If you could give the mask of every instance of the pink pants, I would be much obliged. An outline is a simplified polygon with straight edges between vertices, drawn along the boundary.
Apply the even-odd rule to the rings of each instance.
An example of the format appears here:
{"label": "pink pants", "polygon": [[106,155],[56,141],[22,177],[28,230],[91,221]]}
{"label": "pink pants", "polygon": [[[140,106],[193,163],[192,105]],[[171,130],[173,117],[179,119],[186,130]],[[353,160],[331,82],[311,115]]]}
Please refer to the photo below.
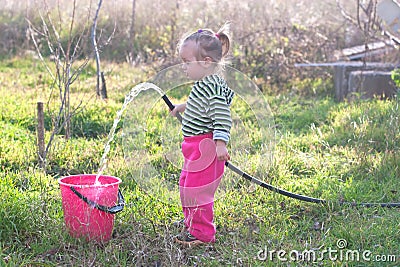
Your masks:
{"label": "pink pants", "polygon": [[180,187],[180,195],[185,221],[185,225],[188,229],[190,233],[198,239],[204,242],[215,242],[215,236],[216,230],[213,222],[214,214],[213,205],[214,207],[214,195],[223,175],[225,161],[218,161],[216,155],[216,147],[215,143],[212,139],[212,132],[207,134],[189,137],[185,137],[182,146],[182,151],[184,158],[184,165],[181,174],[179,183]]}

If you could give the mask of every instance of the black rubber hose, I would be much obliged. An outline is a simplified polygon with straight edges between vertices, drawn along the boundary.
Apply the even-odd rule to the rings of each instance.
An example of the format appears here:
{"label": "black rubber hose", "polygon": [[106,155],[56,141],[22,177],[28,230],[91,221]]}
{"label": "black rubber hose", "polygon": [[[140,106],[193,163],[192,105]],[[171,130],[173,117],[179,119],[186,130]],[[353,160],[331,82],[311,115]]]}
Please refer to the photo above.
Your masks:
{"label": "black rubber hose", "polygon": [[323,204],[327,202],[324,200],[307,196],[297,194],[275,187],[256,178],[242,171],[230,162],[226,161],[225,166],[226,166],[234,172],[245,179],[271,191],[278,193],[285,196],[303,201],[308,202],[315,203],[319,203]]}
{"label": "black rubber hose", "polygon": [[[326,204],[328,201],[321,199],[311,197],[293,193],[273,186],[252,176],[241,170],[230,162],[226,161],[225,166],[240,176],[260,186],[269,190],[291,198],[306,202],[322,204]],[[396,207],[400,207],[400,203],[365,203],[363,202],[359,203],[355,202],[351,202],[339,201],[339,205],[359,206],[368,207],[373,207],[377,206],[391,208]],[[162,98],[168,106],[171,111],[175,107],[166,95],[163,95]],[[178,112],[177,117],[180,122],[182,122],[182,118]]]}

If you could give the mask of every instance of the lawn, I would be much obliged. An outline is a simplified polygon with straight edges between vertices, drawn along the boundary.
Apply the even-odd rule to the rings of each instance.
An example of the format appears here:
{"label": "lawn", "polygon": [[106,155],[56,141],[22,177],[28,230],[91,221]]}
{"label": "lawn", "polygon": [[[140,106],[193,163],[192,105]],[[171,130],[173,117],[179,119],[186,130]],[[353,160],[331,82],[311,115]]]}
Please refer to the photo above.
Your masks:
{"label": "lawn", "polygon": [[[215,202],[215,221],[217,228],[216,244],[192,249],[183,248],[173,242],[173,237],[181,230],[172,224],[182,218],[179,204],[169,200],[179,173],[180,156],[176,153],[180,139],[178,122],[168,115],[168,110],[160,100],[149,108],[147,102],[137,101],[130,107],[118,127],[108,157],[108,166],[103,173],[121,178],[122,182],[120,186],[126,201],[125,209],[116,215],[113,236],[109,242],[103,244],[70,237],[65,230],[60,192],[57,179],[70,174],[96,173],[110,129],[127,93],[137,84],[148,80],[156,72],[150,68],[136,68],[122,64],[105,63],[109,99],[105,101],[94,97],[95,73],[89,69],[73,86],[72,100],[85,103],[73,119],[73,137],[66,141],[61,132],[56,138],[47,159],[46,171],[39,168],[36,153],[36,102],[43,101],[46,106],[46,141],[49,137],[56,100],[49,101],[50,78],[38,61],[17,58],[1,61],[0,66],[1,113],[0,156],[0,266],[287,266],[400,266],[400,213],[397,208],[367,207],[341,205],[340,201],[357,202],[399,202],[400,100],[396,97],[389,100],[357,100],[339,103],[335,101],[331,81],[311,80],[294,82],[292,88],[280,91],[269,89],[262,93],[270,107],[267,128],[260,127],[246,112],[249,106],[238,98],[232,108],[238,122],[234,140],[229,147],[232,154],[232,162],[250,174],[280,188],[293,192],[327,200],[325,205],[303,202],[285,197],[252,184],[228,170],[226,172],[227,186]],[[146,128],[136,134],[142,134],[146,141],[132,147],[127,136],[128,114],[139,114],[146,123]],[[150,169],[146,177],[125,159],[127,148],[129,152],[142,149],[147,157],[134,163]],[[171,188],[156,194],[141,184],[145,178],[155,181],[168,180]],[[184,101],[187,87],[168,92],[174,102]],[[266,139],[271,131],[275,134],[271,147],[265,150]],[[273,153],[273,161],[264,155]]]}

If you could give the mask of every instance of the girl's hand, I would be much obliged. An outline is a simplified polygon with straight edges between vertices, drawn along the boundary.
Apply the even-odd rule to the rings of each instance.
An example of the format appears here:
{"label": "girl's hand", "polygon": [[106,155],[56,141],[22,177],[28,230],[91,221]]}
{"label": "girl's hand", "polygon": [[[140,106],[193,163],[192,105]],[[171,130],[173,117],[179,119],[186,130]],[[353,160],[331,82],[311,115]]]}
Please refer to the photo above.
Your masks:
{"label": "girl's hand", "polygon": [[171,111],[171,115],[175,117],[176,117],[176,115],[179,111],[179,113],[183,113],[184,112],[186,107],[186,103],[181,103],[183,104],[179,104],[175,105],[175,108]]}
{"label": "girl's hand", "polygon": [[226,143],[225,142],[221,140],[217,140],[216,143],[216,149],[217,159],[222,161],[226,161],[230,160],[230,156],[226,147]]}

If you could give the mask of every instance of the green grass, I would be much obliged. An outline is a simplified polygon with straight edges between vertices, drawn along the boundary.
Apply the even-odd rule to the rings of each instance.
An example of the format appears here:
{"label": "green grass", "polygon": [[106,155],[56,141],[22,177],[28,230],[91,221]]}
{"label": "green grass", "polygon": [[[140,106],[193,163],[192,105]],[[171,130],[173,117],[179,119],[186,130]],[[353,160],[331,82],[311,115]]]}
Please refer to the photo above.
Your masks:
{"label": "green grass", "polygon": [[[215,220],[217,227],[217,240],[215,245],[192,249],[184,249],[172,242],[172,237],[180,231],[170,224],[182,217],[179,206],[160,201],[137,185],[134,178],[137,172],[128,166],[124,159],[122,124],[118,127],[116,139],[112,142],[107,173],[122,178],[121,188],[127,203],[124,211],[116,215],[113,237],[107,244],[100,244],[70,237],[65,230],[59,188],[56,179],[69,174],[96,173],[107,135],[116,113],[122,105],[123,98],[133,85],[146,79],[141,71],[126,66],[108,65],[109,98],[107,102],[92,97],[95,80],[87,74],[75,84],[81,93],[74,93],[74,99],[83,99],[85,105],[73,120],[73,139],[65,140],[62,135],[58,135],[48,157],[47,173],[37,167],[35,130],[36,124],[36,100],[39,96],[46,100],[50,89],[37,82],[39,75],[47,77],[42,68],[29,61],[14,59],[0,63],[1,100],[0,141],[0,266],[277,266],[398,266],[400,258],[400,215],[398,209],[352,207],[339,205],[340,200],[363,202],[399,202],[399,155],[400,141],[399,100],[374,100],[337,103],[331,93],[331,83],[311,80],[300,84],[290,92],[272,93],[266,95],[274,115],[277,137],[273,163],[268,170],[258,167],[258,144],[250,148],[248,153],[237,153],[240,167],[252,174],[286,190],[329,200],[327,205],[310,204],[287,198],[256,186],[226,171],[226,176],[238,180],[236,185],[215,202]],[[145,147],[152,156],[154,167],[162,179],[179,175],[179,169],[166,162],[164,155],[168,150],[162,145],[170,131],[179,129],[162,104],[152,109],[151,116],[146,117],[148,124]],[[342,252],[351,251],[363,252],[369,250],[374,255],[396,256],[396,262],[379,263],[375,261],[330,260],[327,255],[317,262],[291,261],[286,262],[279,260],[275,252],[273,260],[261,261],[264,252],[283,250],[287,252],[311,250],[322,253],[324,249],[337,249],[337,241],[344,238],[348,245]],[[51,101],[46,116],[47,139],[56,101]],[[260,143],[259,134],[248,134],[249,142]],[[185,97],[174,91],[174,102]],[[243,106],[237,104],[239,115]]]}

